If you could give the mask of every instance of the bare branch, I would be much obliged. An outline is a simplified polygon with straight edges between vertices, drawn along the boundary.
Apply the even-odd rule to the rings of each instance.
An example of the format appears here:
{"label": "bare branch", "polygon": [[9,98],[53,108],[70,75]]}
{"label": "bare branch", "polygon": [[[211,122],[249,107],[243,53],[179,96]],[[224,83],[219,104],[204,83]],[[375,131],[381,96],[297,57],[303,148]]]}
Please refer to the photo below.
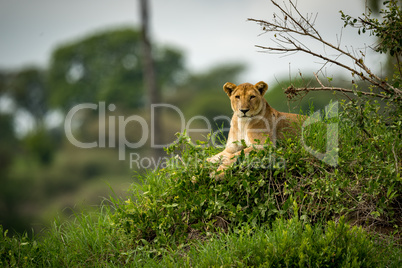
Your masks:
{"label": "bare branch", "polygon": [[[257,45],[256,46],[256,47],[267,50],[276,51],[286,52],[299,51],[304,52],[313,56],[334,64],[339,66],[349,71],[354,75],[360,76],[359,77],[363,80],[365,80],[378,87],[381,88],[389,93],[391,92],[389,88],[392,86],[388,85],[387,87],[387,83],[382,81],[380,78],[376,79],[375,80],[376,76],[372,75],[371,75],[371,71],[368,76],[363,74],[364,73],[344,64],[337,60],[334,60],[320,54],[318,54],[310,50],[301,47],[297,45],[292,41],[289,38],[288,41],[295,47],[293,48],[283,48],[265,47]],[[356,64],[357,63],[360,63],[361,60],[357,60]],[[349,54],[351,58],[352,56],[351,55]]]}
{"label": "bare branch", "polygon": [[324,88],[325,87],[321,81],[319,79],[316,73],[314,73],[314,75],[316,79],[322,88]]}
{"label": "bare branch", "polygon": [[[334,64],[348,71],[353,75],[357,75],[361,79],[367,81],[381,90],[385,92],[380,94],[367,92],[361,94],[385,98],[390,98],[393,96],[398,100],[402,100],[402,91],[394,87],[385,80],[375,75],[365,63],[363,59],[365,54],[361,52],[361,58],[352,52],[346,51],[340,48],[340,40],[336,46],[323,39],[314,26],[314,22],[311,22],[311,15],[306,17],[301,14],[292,0],[289,0],[290,8],[280,6],[275,0],[270,0],[282,13],[282,18],[275,14],[273,22],[263,20],[259,20],[250,18],[249,21],[257,22],[263,27],[263,31],[268,32],[273,32],[276,39],[274,40],[276,47],[256,45],[256,47],[266,50],[271,53],[277,53],[302,52],[324,60],[325,62]],[[305,36],[314,40],[322,44],[324,48],[329,48],[340,54],[334,59],[311,50],[302,42],[298,40],[295,36]],[[337,89],[330,87],[326,87],[320,82],[321,90],[333,90],[351,93],[355,92],[351,90]],[[351,60],[353,64],[347,65],[339,60],[339,56],[345,56]],[[297,17],[293,15],[292,11],[296,11]],[[320,88],[310,88],[310,90],[317,90]]]}
{"label": "bare branch", "polygon": [[377,94],[377,93],[361,91],[357,92],[350,89],[348,89],[337,87],[330,87],[326,86],[316,87],[308,87],[296,88],[292,85],[285,90],[285,94],[286,94],[291,98],[301,92],[320,91],[336,91],[346,93],[361,94],[363,95],[375,97],[387,99],[389,98],[389,96],[382,94]]}
{"label": "bare branch", "polygon": [[[295,5],[291,0],[290,3],[301,18],[310,28],[310,29],[314,31],[318,38],[322,39],[321,36],[317,30],[313,27],[314,23],[310,23],[309,19],[308,18],[304,18],[304,17],[299,11]],[[277,5],[276,3],[275,5]]]}

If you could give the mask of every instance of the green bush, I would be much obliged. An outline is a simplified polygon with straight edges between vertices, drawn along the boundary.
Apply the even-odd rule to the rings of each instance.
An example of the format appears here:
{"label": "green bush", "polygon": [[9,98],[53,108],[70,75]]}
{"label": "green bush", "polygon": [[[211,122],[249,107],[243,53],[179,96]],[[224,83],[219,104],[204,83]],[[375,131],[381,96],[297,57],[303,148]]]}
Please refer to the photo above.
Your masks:
{"label": "green bush", "polygon": [[[401,219],[400,200],[401,181],[399,170],[402,149],[400,141],[401,125],[401,118],[379,113],[380,104],[368,101],[364,103],[342,104],[344,109],[338,118],[326,118],[305,128],[303,133],[304,143],[299,139],[286,139],[274,147],[267,143],[263,150],[255,151],[247,156],[241,155],[235,165],[226,171],[225,179],[217,181],[211,178],[210,174],[218,167],[204,160],[218,151],[214,148],[208,147],[202,143],[194,145],[186,134],[179,136],[178,142],[166,150],[172,157],[165,168],[142,176],[143,183],[133,186],[133,196],[120,206],[112,218],[114,225],[129,237],[139,248],[183,246],[195,239],[205,239],[217,232],[235,231],[245,225],[253,228],[273,221],[277,218],[290,218],[295,215],[305,222],[313,224],[336,220],[343,216],[355,224],[365,224],[378,227],[392,227],[397,232]],[[339,154],[338,165],[334,167],[316,158],[303,148],[307,145],[316,150],[325,152],[328,137],[327,132],[327,124],[338,124],[339,146],[334,149]]]}
{"label": "green bush", "polygon": [[[385,116],[378,113],[379,103],[365,102],[367,103],[342,105],[345,109],[338,118],[326,118],[304,130],[304,143],[299,139],[286,139],[274,148],[268,141],[264,149],[252,152],[249,156],[241,155],[236,165],[226,171],[225,179],[218,181],[210,178],[210,174],[218,167],[211,164],[204,159],[217,152],[215,148],[206,147],[201,143],[194,145],[186,135],[181,135],[176,143],[166,150],[170,155],[179,152],[181,156],[172,156],[166,168],[144,175],[142,184],[132,186],[134,195],[118,208],[117,212],[113,217],[114,224],[128,234],[137,243],[144,245],[152,244],[163,245],[186,243],[194,237],[207,236],[217,230],[233,230],[244,224],[249,224],[254,227],[264,223],[271,222],[277,217],[290,218],[293,214],[293,203],[298,204],[297,214],[306,222],[324,222],[345,216],[354,223],[392,226],[401,222],[400,199],[401,180],[399,170],[402,148],[400,140],[401,124],[400,116],[385,120]],[[335,150],[339,154],[338,165],[334,167],[321,161],[305,150],[306,145],[325,152],[327,143],[326,126],[330,123],[338,125],[339,145]],[[371,123],[363,128],[356,117],[366,118]],[[370,130],[370,136],[365,135]]]}

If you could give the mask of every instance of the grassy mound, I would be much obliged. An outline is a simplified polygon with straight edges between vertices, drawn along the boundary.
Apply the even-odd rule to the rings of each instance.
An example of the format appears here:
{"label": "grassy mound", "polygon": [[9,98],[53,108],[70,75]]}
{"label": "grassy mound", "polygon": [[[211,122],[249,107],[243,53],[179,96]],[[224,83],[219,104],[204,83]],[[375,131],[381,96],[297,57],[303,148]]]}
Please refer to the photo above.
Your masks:
{"label": "grassy mound", "polygon": [[[226,172],[224,179],[218,181],[210,178],[210,173],[218,167],[204,160],[219,150],[204,143],[193,144],[186,135],[179,136],[177,143],[166,149],[171,158],[164,168],[138,176],[143,182],[132,186],[130,199],[123,201],[113,200],[112,205],[93,215],[78,215],[74,223],[55,223],[54,228],[37,240],[29,240],[26,236],[7,238],[1,230],[0,254],[2,266],[101,266],[131,264],[135,266],[192,266],[199,267],[222,266],[294,266],[365,267],[398,266],[401,260],[401,247],[391,237],[398,238],[401,221],[401,181],[400,172],[402,120],[400,111],[379,113],[380,104],[368,101],[363,103],[354,102],[342,104],[343,112],[336,117],[324,113],[317,122],[304,128],[303,139],[285,139],[274,148],[268,141],[263,150],[256,151],[247,156],[241,155],[235,165]],[[386,237],[376,232],[381,228],[389,230]],[[336,139],[337,146],[331,146]]]}
{"label": "grassy mound", "polygon": [[[307,222],[315,223],[337,219],[344,215],[351,223],[385,227],[398,226],[401,222],[401,179],[399,171],[402,148],[400,138],[402,127],[400,117],[397,121],[382,117],[378,112],[378,104],[367,102],[364,107],[357,104],[345,106],[345,111],[340,117],[334,118],[324,117],[319,121],[304,128],[303,139],[286,139],[276,148],[267,143],[263,150],[256,151],[247,156],[240,156],[237,164],[226,172],[225,179],[218,181],[210,178],[209,174],[217,167],[204,160],[215,152],[215,148],[205,148],[201,142],[194,146],[186,135],[180,136],[176,144],[166,150],[170,155],[178,151],[180,156],[172,157],[166,168],[146,175],[142,184],[134,185],[133,191],[134,197],[119,207],[113,218],[115,224],[133,237],[136,242],[164,245],[171,240],[184,243],[200,233],[205,234],[219,230],[232,230],[246,223],[253,227],[270,222],[279,217],[290,218],[293,214],[293,207],[297,206],[296,215]],[[332,139],[339,140],[339,145],[326,152]],[[339,163],[336,167],[327,164],[336,158]],[[320,153],[311,154],[311,148]],[[326,151],[325,157],[316,157]],[[355,107],[359,108],[358,114],[354,114]]]}

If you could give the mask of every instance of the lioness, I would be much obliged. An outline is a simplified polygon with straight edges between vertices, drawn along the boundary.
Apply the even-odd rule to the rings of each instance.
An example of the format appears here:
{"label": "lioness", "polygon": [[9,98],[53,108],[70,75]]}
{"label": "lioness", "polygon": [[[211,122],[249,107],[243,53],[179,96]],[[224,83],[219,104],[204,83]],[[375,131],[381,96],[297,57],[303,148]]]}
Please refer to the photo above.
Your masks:
{"label": "lioness", "polygon": [[[217,171],[227,169],[232,163],[236,161],[236,156],[240,155],[242,149],[246,155],[254,149],[260,149],[268,136],[274,145],[277,138],[283,138],[283,133],[288,132],[297,133],[296,127],[304,117],[295,114],[280,112],[272,108],[265,99],[264,95],[268,88],[267,84],[261,81],[254,85],[248,83],[244,83],[237,86],[235,84],[228,82],[222,88],[227,94],[231,101],[231,106],[234,113],[231,121],[231,125],[225,149],[223,151],[207,160],[211,162],[222,162]],[[259,140],[260,144],[257,143]]]}

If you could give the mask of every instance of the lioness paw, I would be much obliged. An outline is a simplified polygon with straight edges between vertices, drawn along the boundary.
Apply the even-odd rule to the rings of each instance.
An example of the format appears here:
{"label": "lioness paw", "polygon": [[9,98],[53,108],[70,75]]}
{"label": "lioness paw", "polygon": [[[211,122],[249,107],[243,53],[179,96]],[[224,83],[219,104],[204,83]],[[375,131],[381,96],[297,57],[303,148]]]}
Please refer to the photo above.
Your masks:
{"label": "lioness paw", "polygon": [[206,159],[208,162],[215,163],[219,161],[219,159],[220,161],[219,156],[216,155],[212,157]]}
{"label": "lioness paw", "polygon": [[226,156],[222,155],[218,155],[220,154],[213,156],[209,158],[207,158],[207,161],[212,163],[216,163],[224,161],[226,158]]}
{"label": "lioness paw", "polygon": [[225,176],[224,170],[219,170],[221,171],[216,170],[218,171],[214,171],[210,173],[210,178],[215,180],[218,181],[222,180]]}

